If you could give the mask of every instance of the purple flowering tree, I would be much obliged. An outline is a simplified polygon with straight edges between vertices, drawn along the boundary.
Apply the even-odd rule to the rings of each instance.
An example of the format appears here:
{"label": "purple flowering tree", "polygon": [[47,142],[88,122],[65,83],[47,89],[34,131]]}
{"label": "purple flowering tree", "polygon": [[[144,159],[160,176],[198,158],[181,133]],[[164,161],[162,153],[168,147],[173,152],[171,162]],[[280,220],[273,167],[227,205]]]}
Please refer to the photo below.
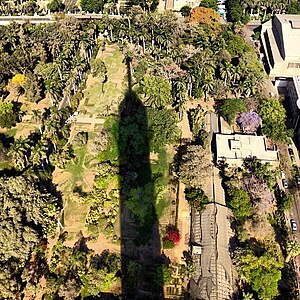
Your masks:
{"label": "purple flowering tree", "polygon": [[260,125],[261,127],[262,120],[259,115],[255,112],[243,112],[245,113],[241,113],[237,120],[237,122],[241,128],[244,133],[256,133],[256,132]]}

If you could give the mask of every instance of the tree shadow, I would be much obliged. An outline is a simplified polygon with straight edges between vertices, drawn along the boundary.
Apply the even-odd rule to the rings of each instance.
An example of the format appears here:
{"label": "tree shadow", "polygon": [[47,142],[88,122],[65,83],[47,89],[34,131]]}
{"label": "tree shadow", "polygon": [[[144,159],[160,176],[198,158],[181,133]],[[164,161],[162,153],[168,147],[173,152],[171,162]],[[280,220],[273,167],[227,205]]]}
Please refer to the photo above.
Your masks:
{"label": "tree shadow", "polygon": [[132,88],[130,64],[130,58],[126,58],[125,61],[127,66],[128,82],[128,89],[119,108],[119,137],[118,135],[120,186],[120,226],[122,278],[122,299],[163,299],[163,260],[161,254],[161,250],[158,220],[155,207],[155,193],[150,163],[150,157],[147,114],[145,107]]}

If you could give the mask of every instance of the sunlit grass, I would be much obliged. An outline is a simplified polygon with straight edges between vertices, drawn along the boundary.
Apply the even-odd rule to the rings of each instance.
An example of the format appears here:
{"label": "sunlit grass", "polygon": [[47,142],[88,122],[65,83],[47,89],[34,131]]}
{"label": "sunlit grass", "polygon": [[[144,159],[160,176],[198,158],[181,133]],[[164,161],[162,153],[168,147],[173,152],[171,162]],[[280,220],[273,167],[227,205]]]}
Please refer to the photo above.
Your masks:
{"label": "sunlit grass", "polygon": [[104,60],[105,64],[107,68],[107,82],[103,85],[104,94],[102,91],[102,84],[101,79],[97,78],[93,78],[93,82],[89,87],[88,85],[84,93],[84,98],[82,102],[83,104],[80,108],[80,110],[85,110],[91,114],[99,114],[101,115],[111,113],[115,110],[118,110],[118,106],[119,102],[122,97],[123,93],[123,80],[125,73],[125,66],[123,63],[123,56],[121,52],[117,46],[109,46],[109,52],[111,56],[107,56]]}

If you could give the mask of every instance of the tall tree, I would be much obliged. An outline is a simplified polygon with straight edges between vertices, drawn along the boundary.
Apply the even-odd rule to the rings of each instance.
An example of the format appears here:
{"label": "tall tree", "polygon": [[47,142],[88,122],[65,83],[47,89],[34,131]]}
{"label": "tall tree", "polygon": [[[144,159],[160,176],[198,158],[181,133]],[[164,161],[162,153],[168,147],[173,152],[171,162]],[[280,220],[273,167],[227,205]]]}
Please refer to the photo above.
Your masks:
{"label": "tall tree", "polygon": [[288,254],[285,261],[288,262],[289,262],[291,258],[296,256],[300,254],[300,243],[295,240],[290,240],[287,244],[286,249]]}
{"label": "tall tree", "polygon": [[171,87],[170,83],[166,80],[160,77],[151,75],[153,76],[145,76],[144,79],[141,84],[142,85],[141,90],[144,95],[147,104],[152,107],[156,108],[161,109],[165,106],[170,103],[171,97]]}
{"label": "tall tree", "polygon": [[285,124],[286,118],[286,112],[282,104],[276,99],[271,98],[263,100],[261,104],[258,112],[262,119],[262,129],[264,134],[273,139],[277,141],[285,141],[287,138],[287,129]]}

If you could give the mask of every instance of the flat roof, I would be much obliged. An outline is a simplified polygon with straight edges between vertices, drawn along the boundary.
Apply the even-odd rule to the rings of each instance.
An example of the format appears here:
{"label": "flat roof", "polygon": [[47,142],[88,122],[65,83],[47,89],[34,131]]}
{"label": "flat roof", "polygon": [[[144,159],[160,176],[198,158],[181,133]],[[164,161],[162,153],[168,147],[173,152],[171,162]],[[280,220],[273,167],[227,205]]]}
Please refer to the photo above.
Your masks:
{"label": "flat roof", "polygon": [[264,136],[245,135],[239,134],[230,135],[228,134],[216,134],[217,160],[224,160],[222,159],[231,160],[238,160],[242,161],[248,158],[256,158],[263,161],[268,162],[274,162],[278,160],[277,151],[273,150],[268,150],[266,146],[266,140]]}
{"label": "flat roof", "polygon": [[285,59],[290,59],[294,58],[296,63],[300,61],[300,49],[298,45],[300,45],[300,15],[287,14],[281,15],[277,15],[276,13],[275,18],[277,18],[281,24],[283,47],[284,47]]}

